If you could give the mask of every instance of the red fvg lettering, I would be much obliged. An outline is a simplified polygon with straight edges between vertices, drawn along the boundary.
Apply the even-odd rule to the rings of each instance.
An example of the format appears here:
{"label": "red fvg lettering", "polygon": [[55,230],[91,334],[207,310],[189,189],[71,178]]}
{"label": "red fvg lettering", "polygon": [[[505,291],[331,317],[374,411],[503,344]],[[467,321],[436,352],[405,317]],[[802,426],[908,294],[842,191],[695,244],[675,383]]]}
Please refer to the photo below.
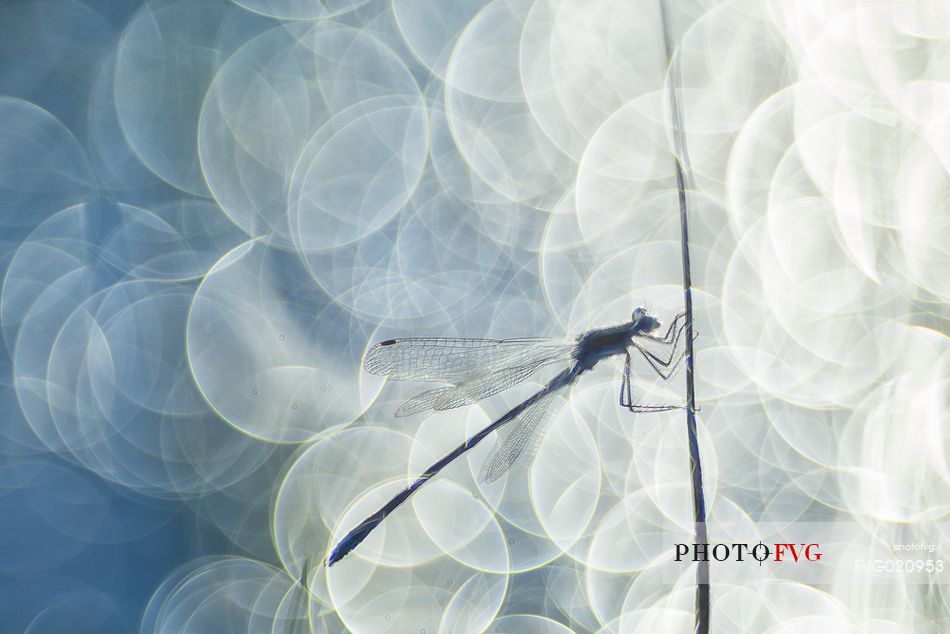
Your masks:
{"label": "red fvg lettering", "polygon": [[[777,543],[774,545],[776,562],[782,562],[784,557],[790,553],[793,561],[798,562],[802,555],[807,561],[817,561],[821,559],[822,554],[819,552],[812,552],[813,548],[817,549],[818,544],[805,544]],[[800,550],[797,546],[801,546]]]}

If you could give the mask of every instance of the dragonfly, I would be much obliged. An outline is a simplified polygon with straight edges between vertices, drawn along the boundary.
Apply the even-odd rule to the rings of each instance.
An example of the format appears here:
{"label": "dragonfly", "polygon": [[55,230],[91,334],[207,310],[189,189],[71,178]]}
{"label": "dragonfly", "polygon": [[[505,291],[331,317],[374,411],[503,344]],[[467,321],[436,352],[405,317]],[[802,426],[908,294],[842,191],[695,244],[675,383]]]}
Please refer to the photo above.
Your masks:
{"label": "dragonfly", "polygon": [[[537,449],[545,420],[558,393],[575,382],[579,376],[607,358],[624,355],[624,364],[618,404],[632,412],[649,413],[681,409],[683,405],[647,405],[634,401],[631,374],[632,353],[639,354],[661,378],[669,381],[686,352],[676,355],[681,336],[686,326],[685,313],[677,314],[661,336],[662,323],[643,306],[632,311],[630,322],[588,331],[574,338],[558,339],[534,338],[493,339],[477,338],[413,337],[386,340],[373,345],[364,359],[364,370],[396,380],[438,381],[450,384],[421,392],[404,403],[395,412],[395,416],[406,416],[433,410],[447,410],[471,404],[499,393],[526,380],[544,367],[560,362],[567,366],[539,390],[469,438],[427,469],[405,488],[346,534],[332,550],[327,560],[328,567],[334,565],[366,539],[369,534],[423,485],[493,432],[507,426],[506,434],[486,460],[479,479],[487,484],[496,481],[523,457]],[[646,345],[666,347],[668,354],[652,352]]]}

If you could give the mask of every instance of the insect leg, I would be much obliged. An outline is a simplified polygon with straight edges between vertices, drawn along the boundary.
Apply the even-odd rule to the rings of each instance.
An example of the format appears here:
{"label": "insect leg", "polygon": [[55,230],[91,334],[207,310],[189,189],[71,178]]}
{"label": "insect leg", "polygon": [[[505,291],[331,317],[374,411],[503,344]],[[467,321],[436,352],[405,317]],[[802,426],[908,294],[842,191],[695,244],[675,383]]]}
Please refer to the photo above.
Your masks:
{"label": "insect leg", "polygon": [[633,405],[632,392],[631,363],[631,357],[628,351],[625,356],[623,375],[620,391],[620,406],[628,408]]}
{"label": "insect leg", "polygon": [[677,405],[632,405],[627,408],[634,413],[653,413],[684,409],[683,406]]}
{"label": "insect leg", "polygon": [[[623,407],[627,407],[632,403],[629,396],[630,394],[630,370],[631,358],[628,351],[625,356],[622,382],[620,387],[619,404]],[[627,398],[625,401],[625,394]]]}
{"label": "insect leg", "polygon": [[[669,355],[665,360],[653,353],[640,346],[637,346],[645,356],[647,355],[664,367],[668,366],[672,363],[682,335],[686,330],[687,324],[684,323],[680,328],[672,342]],[[694,342],[697,339],[700,333],[694,332],[692,338]],[[686,351],[684,350],[677,359],[677,363],[682,358]]]}
{"label": "insect leg", "polygon": [[635,342],[633,344],[658,375],[665,380],[669,380],[675,371],[685,355],[685,349],[674,362],[672,357],[668,360],[661,359]]}
{"label": "insect leg", "polygon": [[666,332],[662,337],[651,335],[639,335],[642,337],[661,344],[669,345],[675,341],[678,336],[678,332],[686,325],[679,325],[679,320],[685,318],[685,313],[678,313],[670,324]]}
{"label": "insect leg", "polygon": [[627,380],[627,407],[631,407],[633,404],[633,380],[630,376],[630,351],[627,352],[627,357],[624,362],[623,368],[623,372]]}
{"label": "insect leg", "polygon": [[[679,337],[685,327],[685,324],[678,332],[677,336],[672,345],[669,356],[665,359],[660,357],[652,352],[634,342],[634,344],[641,353],[642,354],[649,359],[664,367],[669,367],[673,361],[679,342]],[[677,360],[677,364],[685,353],[685,349]],[[698,334],[694,334],[694,341]]]}
{"label": "insect leg", "polygon": [[678,313],[673,319],[663,337],[650,337],[650,338],[662,343],[669,343],[675,339],[675,333],[683,326],[678,326],[679,320],[685,318],[685,313]]}
{"label": "insect leg", "polygon": [[650,405],[634,404],[632,396],[631,359],[629,352],[627,352],[625,359],[623,377],[620,393],[620,405],[631,412],[638,413],[650,413],[668,411],[682,408],[676,405]]}

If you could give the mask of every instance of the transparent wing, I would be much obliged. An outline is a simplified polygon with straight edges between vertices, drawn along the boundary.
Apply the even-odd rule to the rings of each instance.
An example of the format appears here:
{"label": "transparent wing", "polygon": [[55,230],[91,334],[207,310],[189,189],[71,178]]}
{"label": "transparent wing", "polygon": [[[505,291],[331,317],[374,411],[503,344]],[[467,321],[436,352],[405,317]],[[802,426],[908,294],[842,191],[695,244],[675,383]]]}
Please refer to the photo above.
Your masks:
{"label": "transparent wing", "polygon": [[386,376],[394,380],[435,380],[460,385],[501,368],[541,365],[570,359],[576,340],[567,338],[557,339],[529,338],[508,339],[440,338],[419,337],[387,340],[374,345],[367,354],[364,363],[364,369],[369,373]]}
{"label": "transparent wing", "polygon": [[456,386],[447,386],[425,391],[410,399],[397,409],[395,416],[405,416],[433,409],[439,411],[451,409],[471,404],[499,393],[523,381],[552,361],[543,360],[529,365],[502,367]]}
{"label": "transparent wing", "polygon": [[481,482],[490,483],[498,479],[523,457],[527,461],[536,453],[546,426],[544,422],[556,403],[558,407],[564,401],[553,392],[526,409],[508,425],[504,437],[487,459],[480,476]]}
{"label": "transparent wing", "polygon": [[397,417],[403,417],[435,409],[435,404],[440,397],[454,391],[456,388],[452,386],[446,386],[425,391],[416,395],[402,404],[393,414]]}

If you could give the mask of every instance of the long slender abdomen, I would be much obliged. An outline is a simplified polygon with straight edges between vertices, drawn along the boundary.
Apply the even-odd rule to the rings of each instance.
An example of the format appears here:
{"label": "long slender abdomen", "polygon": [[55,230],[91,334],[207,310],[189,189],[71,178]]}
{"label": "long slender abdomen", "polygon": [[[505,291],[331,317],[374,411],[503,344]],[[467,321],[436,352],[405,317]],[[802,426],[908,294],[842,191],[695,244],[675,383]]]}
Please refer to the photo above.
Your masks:
{"label": "long slender abdomen", "polygon": [[399,492],[374,514],[368,517],[344,536],[333,550],[327,560],[327,565],[331,566],[344,557],[357,546],[392,512],[401,505],[420,487],[440,472],[443,468],[474,447],[492,432],[512,420],[541,398],[571,383],[581,370],[579,365],[574,364],[557,375],[543,388],[458,446],[451,452],[431,466],[405,489]]}

